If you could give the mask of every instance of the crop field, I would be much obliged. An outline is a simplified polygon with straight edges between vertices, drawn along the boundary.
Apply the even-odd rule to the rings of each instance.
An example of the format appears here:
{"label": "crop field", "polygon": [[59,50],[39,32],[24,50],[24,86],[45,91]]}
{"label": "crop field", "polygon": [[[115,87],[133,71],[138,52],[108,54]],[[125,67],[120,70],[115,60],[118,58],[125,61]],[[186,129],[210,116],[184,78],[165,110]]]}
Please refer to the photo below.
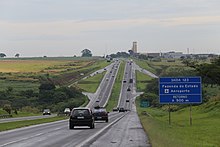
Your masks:
{"label": "crop field", "polygon": [[46,58],[24,58],[0,59],[0,90],[4,90],[8,88],[8,87],[12,87],[15,91],[28,90],[26,89],[38,90],[40,78],[44,77],[45,78],[54,78],[54,80],[63,81],[68,81],[66,82],[67,84],[69,80],[71,83],[73,78],[75,80],[81,78],[80,73],[88,74],[99,68],[101,68],[107,65],[108,63],[103,60],[98,59],[94,58],[74,58],[66,57],[68,58],[60,57],[50,57]]}
{"label": "crop field", "polygon": [[74,68],[78,68],[86,65],[89,61],[85,61],[63,60],[0,60],[0,72],[5,73],[14,72],[39,72],[43,71],[52,72],[58,72],[66,69],[67,66],[74,66]]}

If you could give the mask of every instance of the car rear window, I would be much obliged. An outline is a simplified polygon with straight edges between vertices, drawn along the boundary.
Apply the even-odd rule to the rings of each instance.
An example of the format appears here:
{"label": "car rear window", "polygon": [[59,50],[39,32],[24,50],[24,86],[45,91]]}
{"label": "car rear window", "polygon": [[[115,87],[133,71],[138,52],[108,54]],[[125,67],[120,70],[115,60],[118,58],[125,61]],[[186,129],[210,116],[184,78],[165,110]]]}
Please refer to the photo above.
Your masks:
{"label": "car rear window", "polygon": [[72,115],[76,116],[80,116],[81,115],[86,116],[90,115],[89,110],[87,109],[76,109],[78,110],[74,110],[72,114]]}
{"label": "car rear window", "polygon": [[102,112],[106,112],[106,109],[94,109],[94,113]]}

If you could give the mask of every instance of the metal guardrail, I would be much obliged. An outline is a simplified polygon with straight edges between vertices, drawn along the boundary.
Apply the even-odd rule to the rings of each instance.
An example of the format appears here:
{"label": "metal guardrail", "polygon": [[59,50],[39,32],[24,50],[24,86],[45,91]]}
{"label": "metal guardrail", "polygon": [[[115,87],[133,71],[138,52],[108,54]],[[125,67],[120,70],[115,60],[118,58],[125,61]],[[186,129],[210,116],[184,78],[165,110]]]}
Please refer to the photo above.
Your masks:
{"label": "metal guardrail", "polygon": [[4,115],[0,115],[0,118],[9,118],[13,116],[10,114],[2,114]]}

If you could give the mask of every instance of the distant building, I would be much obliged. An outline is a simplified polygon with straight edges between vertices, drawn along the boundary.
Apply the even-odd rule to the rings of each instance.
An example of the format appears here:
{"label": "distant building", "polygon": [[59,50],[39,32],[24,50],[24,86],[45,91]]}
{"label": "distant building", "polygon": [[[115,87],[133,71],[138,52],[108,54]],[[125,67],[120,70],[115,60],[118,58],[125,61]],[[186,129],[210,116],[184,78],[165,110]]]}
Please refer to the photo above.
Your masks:
{"label": "distant building", "polygon": [[177,52],[171,51],[173,52],[161,53],[161,56],[164,58],[172,58],[176,59],[187,56],[181,52]]}
{"label": "distant building", "polygon": [[132,49],[133,53],[137,53],[137,42],[133,42],[133,44]]}
{"label": "distant building", "polygon": [[159,58],[161,55],[161,53],[141,53],[142,55],[146,55],[148,57],[155,58]]}

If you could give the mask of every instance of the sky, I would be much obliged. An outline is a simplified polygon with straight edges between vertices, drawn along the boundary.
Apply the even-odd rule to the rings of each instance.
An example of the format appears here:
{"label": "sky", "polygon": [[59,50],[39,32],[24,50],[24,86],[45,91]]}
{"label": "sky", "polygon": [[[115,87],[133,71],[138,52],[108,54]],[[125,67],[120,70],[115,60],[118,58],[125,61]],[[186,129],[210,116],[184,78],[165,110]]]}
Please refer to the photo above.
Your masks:
{"label": "sky", "polygon": [[132,42],[137,40],[138,48],[138,52],[143,53],[161,52],[176,51],[186,53],[189,47],[189,53],[211,53],[220,54],[220,0],[0,0],[0,53],[5,53],[8,57],[12,57],[17,53],[24,57],[35,56],[71,56],[75,55],[80,56],[83,49],[90,49],[93,55],[101,55],[115,53],[119,51],[127,51],[132,48]]}

